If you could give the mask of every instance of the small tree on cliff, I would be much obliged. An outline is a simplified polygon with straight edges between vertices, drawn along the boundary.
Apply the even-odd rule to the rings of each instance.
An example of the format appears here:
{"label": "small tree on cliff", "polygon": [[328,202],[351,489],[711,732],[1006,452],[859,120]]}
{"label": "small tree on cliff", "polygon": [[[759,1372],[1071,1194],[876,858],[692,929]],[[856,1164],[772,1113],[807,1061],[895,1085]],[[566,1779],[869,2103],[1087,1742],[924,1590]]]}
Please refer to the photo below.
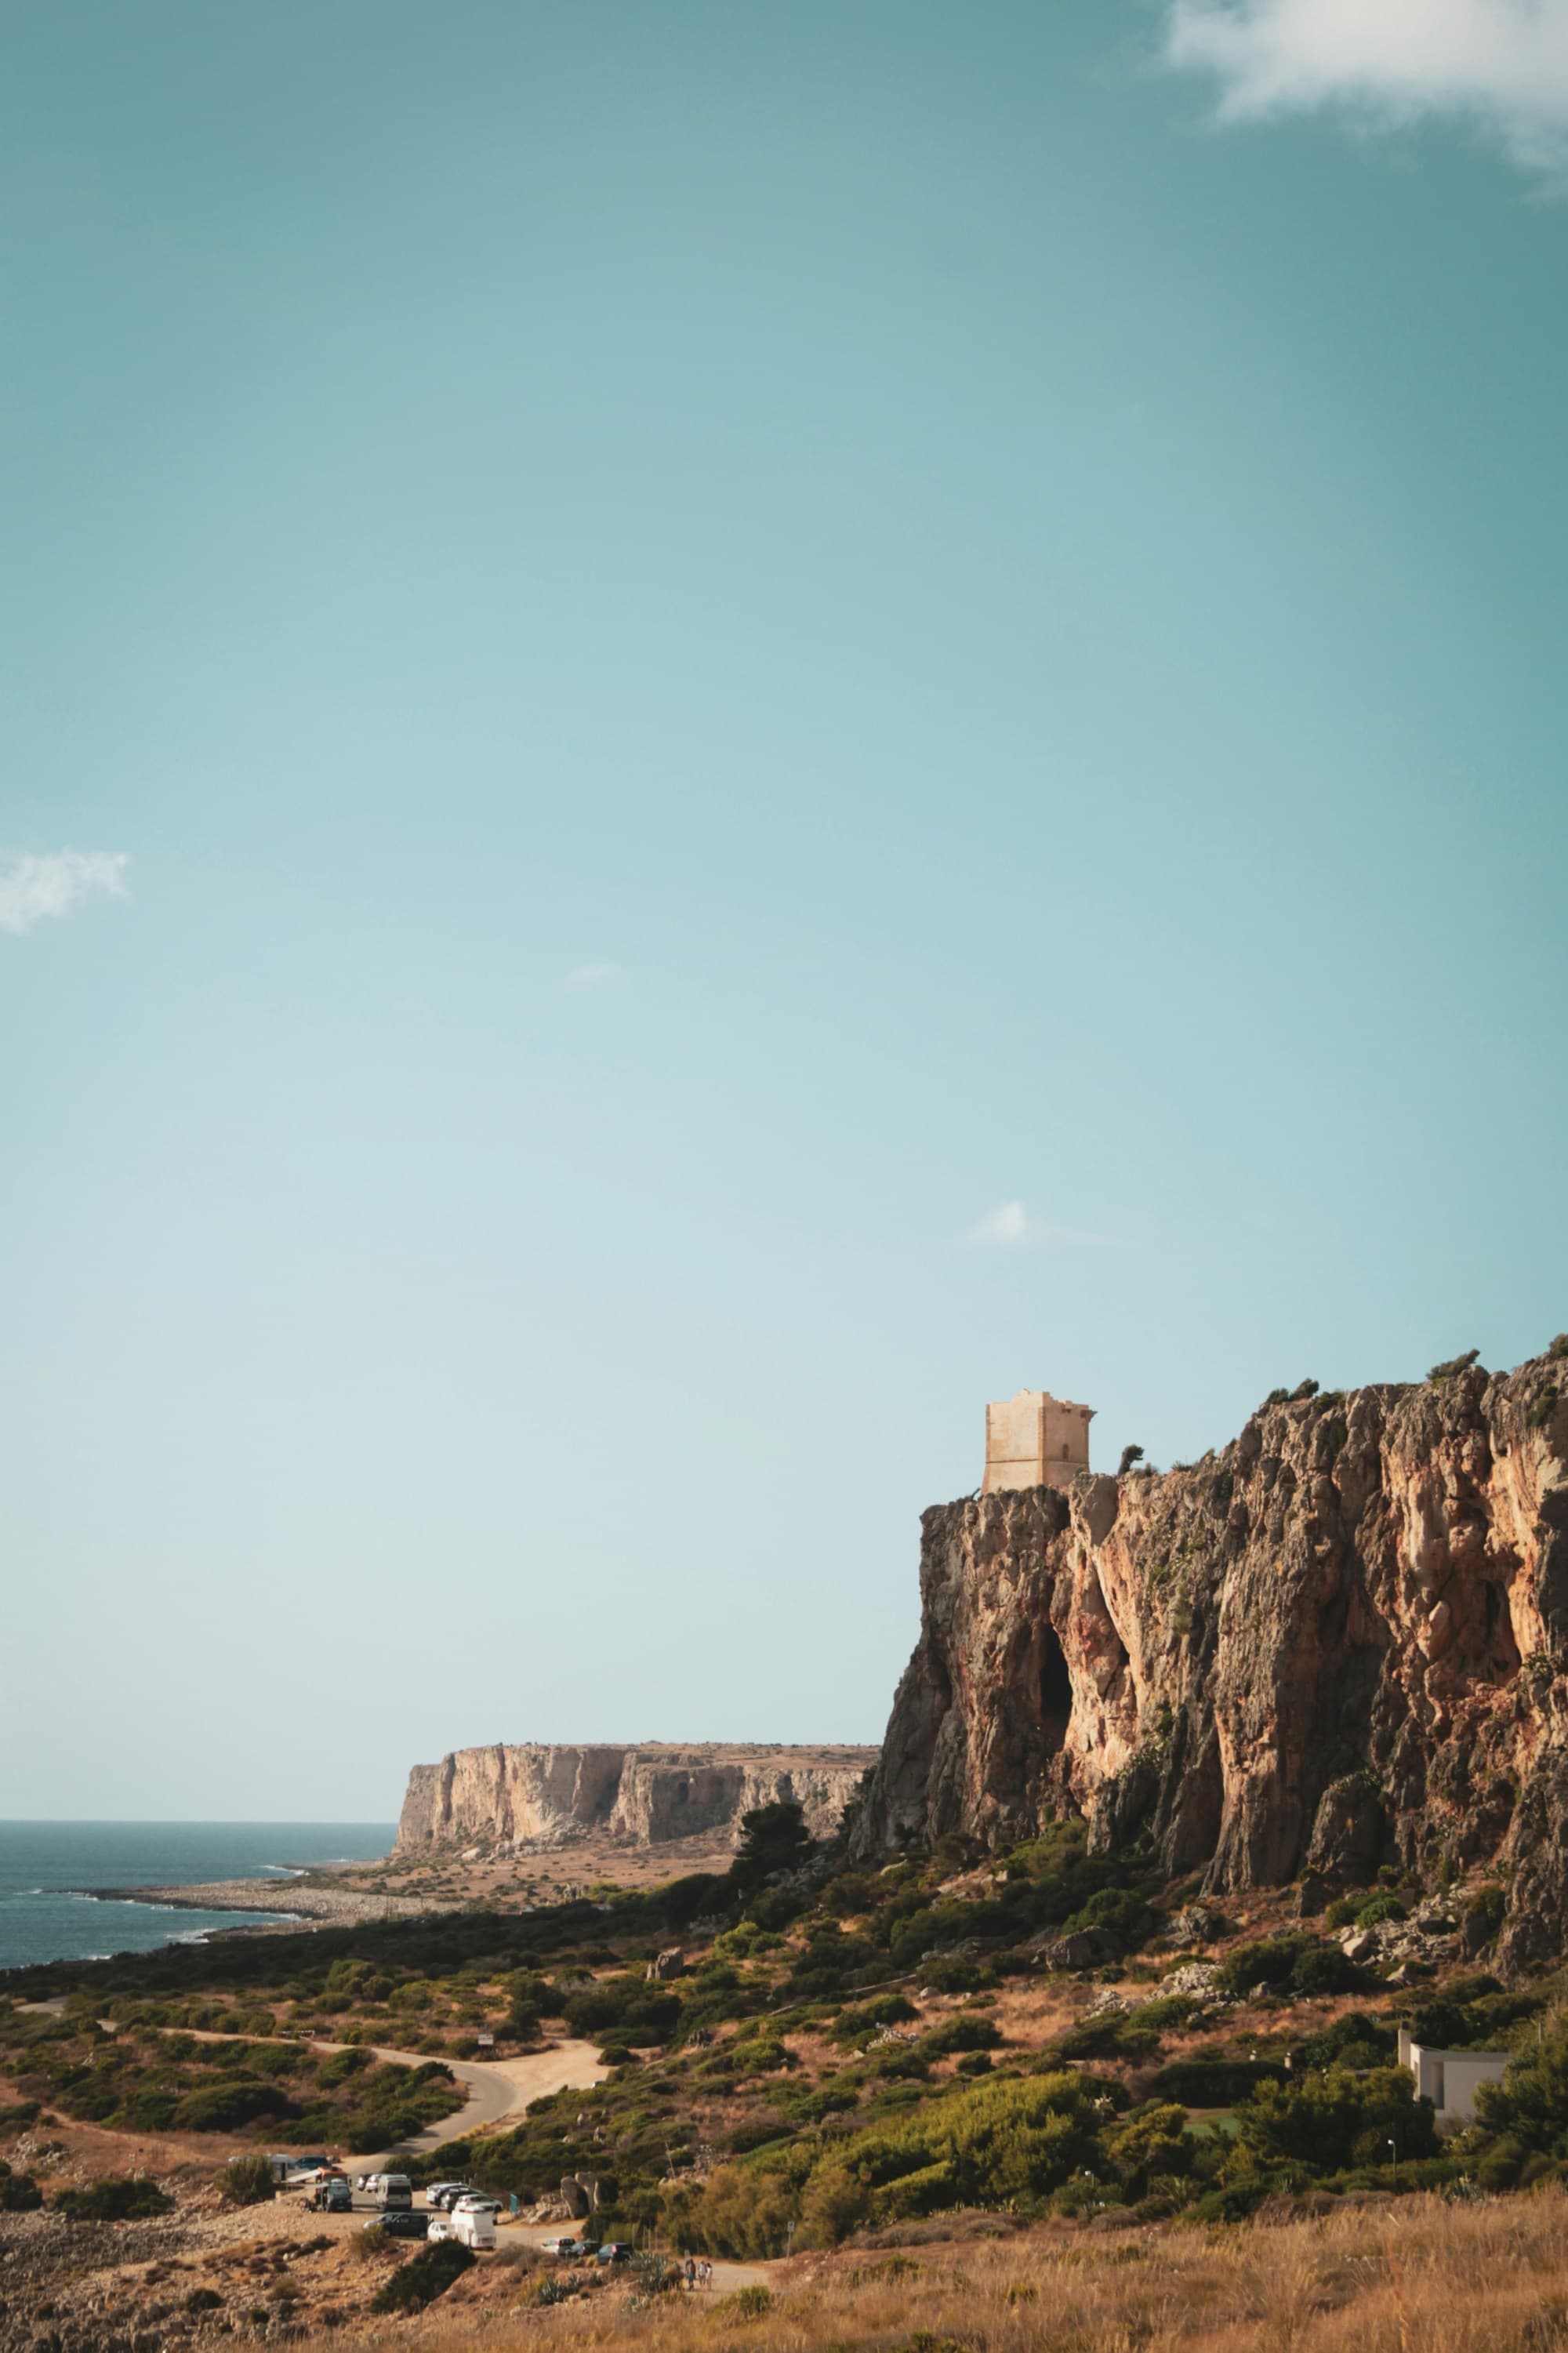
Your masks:
{"label": "small tree on cliff", "polygon": [[1145,1450],[1139,1444],[1130,1444],[1123,1448],[1119,1466],[1118,1476],[1124,1476],[1138,1463],[1143,1461]]}
{"label": "small tree on cliff", "polygon": [[810,1856],[814,1843],[806,1829],[801,1806],[791,1799],[766,1805],[742,1815],[741,1841],[731,1872],[731,1882],[744,1894],[754,1893],[771,1877],[798,1869]]}

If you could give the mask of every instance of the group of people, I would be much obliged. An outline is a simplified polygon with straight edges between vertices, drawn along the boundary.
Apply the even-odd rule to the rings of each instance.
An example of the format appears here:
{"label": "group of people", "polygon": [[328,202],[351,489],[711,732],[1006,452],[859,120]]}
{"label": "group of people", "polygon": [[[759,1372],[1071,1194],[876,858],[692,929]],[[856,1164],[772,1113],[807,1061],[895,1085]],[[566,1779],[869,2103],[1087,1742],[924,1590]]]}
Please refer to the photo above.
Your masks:
{"label": "group of people", "polygon": [[684,2275],[685,2286],[689,2291],[710,2287],[712,2280],[712,2263],[706,2260],[700,2261],[689,2255],[684,2264]]}

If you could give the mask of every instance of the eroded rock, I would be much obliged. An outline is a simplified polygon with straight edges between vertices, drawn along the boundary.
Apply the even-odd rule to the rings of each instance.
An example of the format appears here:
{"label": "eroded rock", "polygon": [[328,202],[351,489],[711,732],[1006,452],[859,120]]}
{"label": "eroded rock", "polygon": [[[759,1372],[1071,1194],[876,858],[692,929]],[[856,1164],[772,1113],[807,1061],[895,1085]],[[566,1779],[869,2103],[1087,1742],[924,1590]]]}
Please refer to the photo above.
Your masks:
{"label": "eroded rock", "polygon": [[1464,1873],[1497,1858],[1510,1879],[1499,1957],[1512,1968],[1557,1953],[1568,1933],[1568,1409],[1563,1365],[1542,1357],[1502,1377],[1469,1365],[1442,1381],[1294,1399],[1260,1409],[1228,1447],[1191,1470],[995,1493],[931,1509],[922,1518],[921,1630],[851,1841],[862,1858],[959,1833],[991,1848],[1036,1834],[1064,1810],[1082,1813],[1101,1849],[1146,1831],[1172,1875],[1202,1870],[1207,1893],[1240,1892],[1310,1873],[1314,1901],[1372,1878],[1382,1862]]}

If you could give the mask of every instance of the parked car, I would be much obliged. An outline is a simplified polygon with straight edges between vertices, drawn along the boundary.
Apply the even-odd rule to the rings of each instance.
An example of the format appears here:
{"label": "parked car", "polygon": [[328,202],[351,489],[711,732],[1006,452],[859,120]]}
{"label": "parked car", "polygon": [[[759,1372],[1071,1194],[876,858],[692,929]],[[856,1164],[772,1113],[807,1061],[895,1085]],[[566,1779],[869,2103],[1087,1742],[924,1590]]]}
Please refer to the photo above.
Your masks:
{"label": "parked car", "polygon": [[568,2258],[587,2253],[586,2245],[574,2234],[567,2233],[548,2239],[542,2242],[542,2253]]}
{"label": "parked car", "polygon": [[596,2261],[602,2263],[618,2263],[629,2261],[634,2253],[634,2248],[630,2242],[606,2242],[601,2243],[596,2252]]}
{"label": "parked car", "polygon": [[390,2208],[368,2221],[363,2227],[367,2230],[379,2232],[389,2238],[426,2239],[433,2218],[427,2211],[403,2208]]}
{"label": "parked car", "polygon": [[453,2180],[437,2182],[426,2185],[425,2193],[428,2206],[438,2211],[447,2211],[458,2197],[468,2194],[471,2186],[465,2182]]}
{"label": "parked car", "polygon": [[313,2211],[351,2211],[353,2204],[353,2192],[346,2175],[337,2172],[317,2178],[305,2202],[307,2209]]}
{"label": "parked car", "polygon": [[462,2194],[452,2200],[448,2210],[453,2212],[465,2211],[486,2211],[493,2215],[501,2211],[501,2201],[487,2194],[465,2190]]}

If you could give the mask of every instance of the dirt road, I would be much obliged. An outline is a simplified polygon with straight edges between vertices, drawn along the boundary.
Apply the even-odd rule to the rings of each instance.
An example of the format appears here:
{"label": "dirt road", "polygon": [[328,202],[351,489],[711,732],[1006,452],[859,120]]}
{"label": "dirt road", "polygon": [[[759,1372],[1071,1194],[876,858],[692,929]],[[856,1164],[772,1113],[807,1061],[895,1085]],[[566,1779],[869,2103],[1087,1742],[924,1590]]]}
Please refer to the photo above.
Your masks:
{"label": "dirt road", "polygon": [[[400,2150],[356,2154],[342,2160],[350,2174],[379,2170],[390,2165],[395,2155],[424,2155],[442,2145],[492,2127],[524,2110],[530,2102],[563,2088],[582,2089],[603,2081],[608,2071],[599,2063],[595,2047],[589,2042],[567,2041],[539,2052],[496,2061],[447,2061],[455,2075],[469,2091],[466,2106],[400,2146]],[[427,2055],[376,2046],[377,2058],[416,2067],[427,2063]]]}

